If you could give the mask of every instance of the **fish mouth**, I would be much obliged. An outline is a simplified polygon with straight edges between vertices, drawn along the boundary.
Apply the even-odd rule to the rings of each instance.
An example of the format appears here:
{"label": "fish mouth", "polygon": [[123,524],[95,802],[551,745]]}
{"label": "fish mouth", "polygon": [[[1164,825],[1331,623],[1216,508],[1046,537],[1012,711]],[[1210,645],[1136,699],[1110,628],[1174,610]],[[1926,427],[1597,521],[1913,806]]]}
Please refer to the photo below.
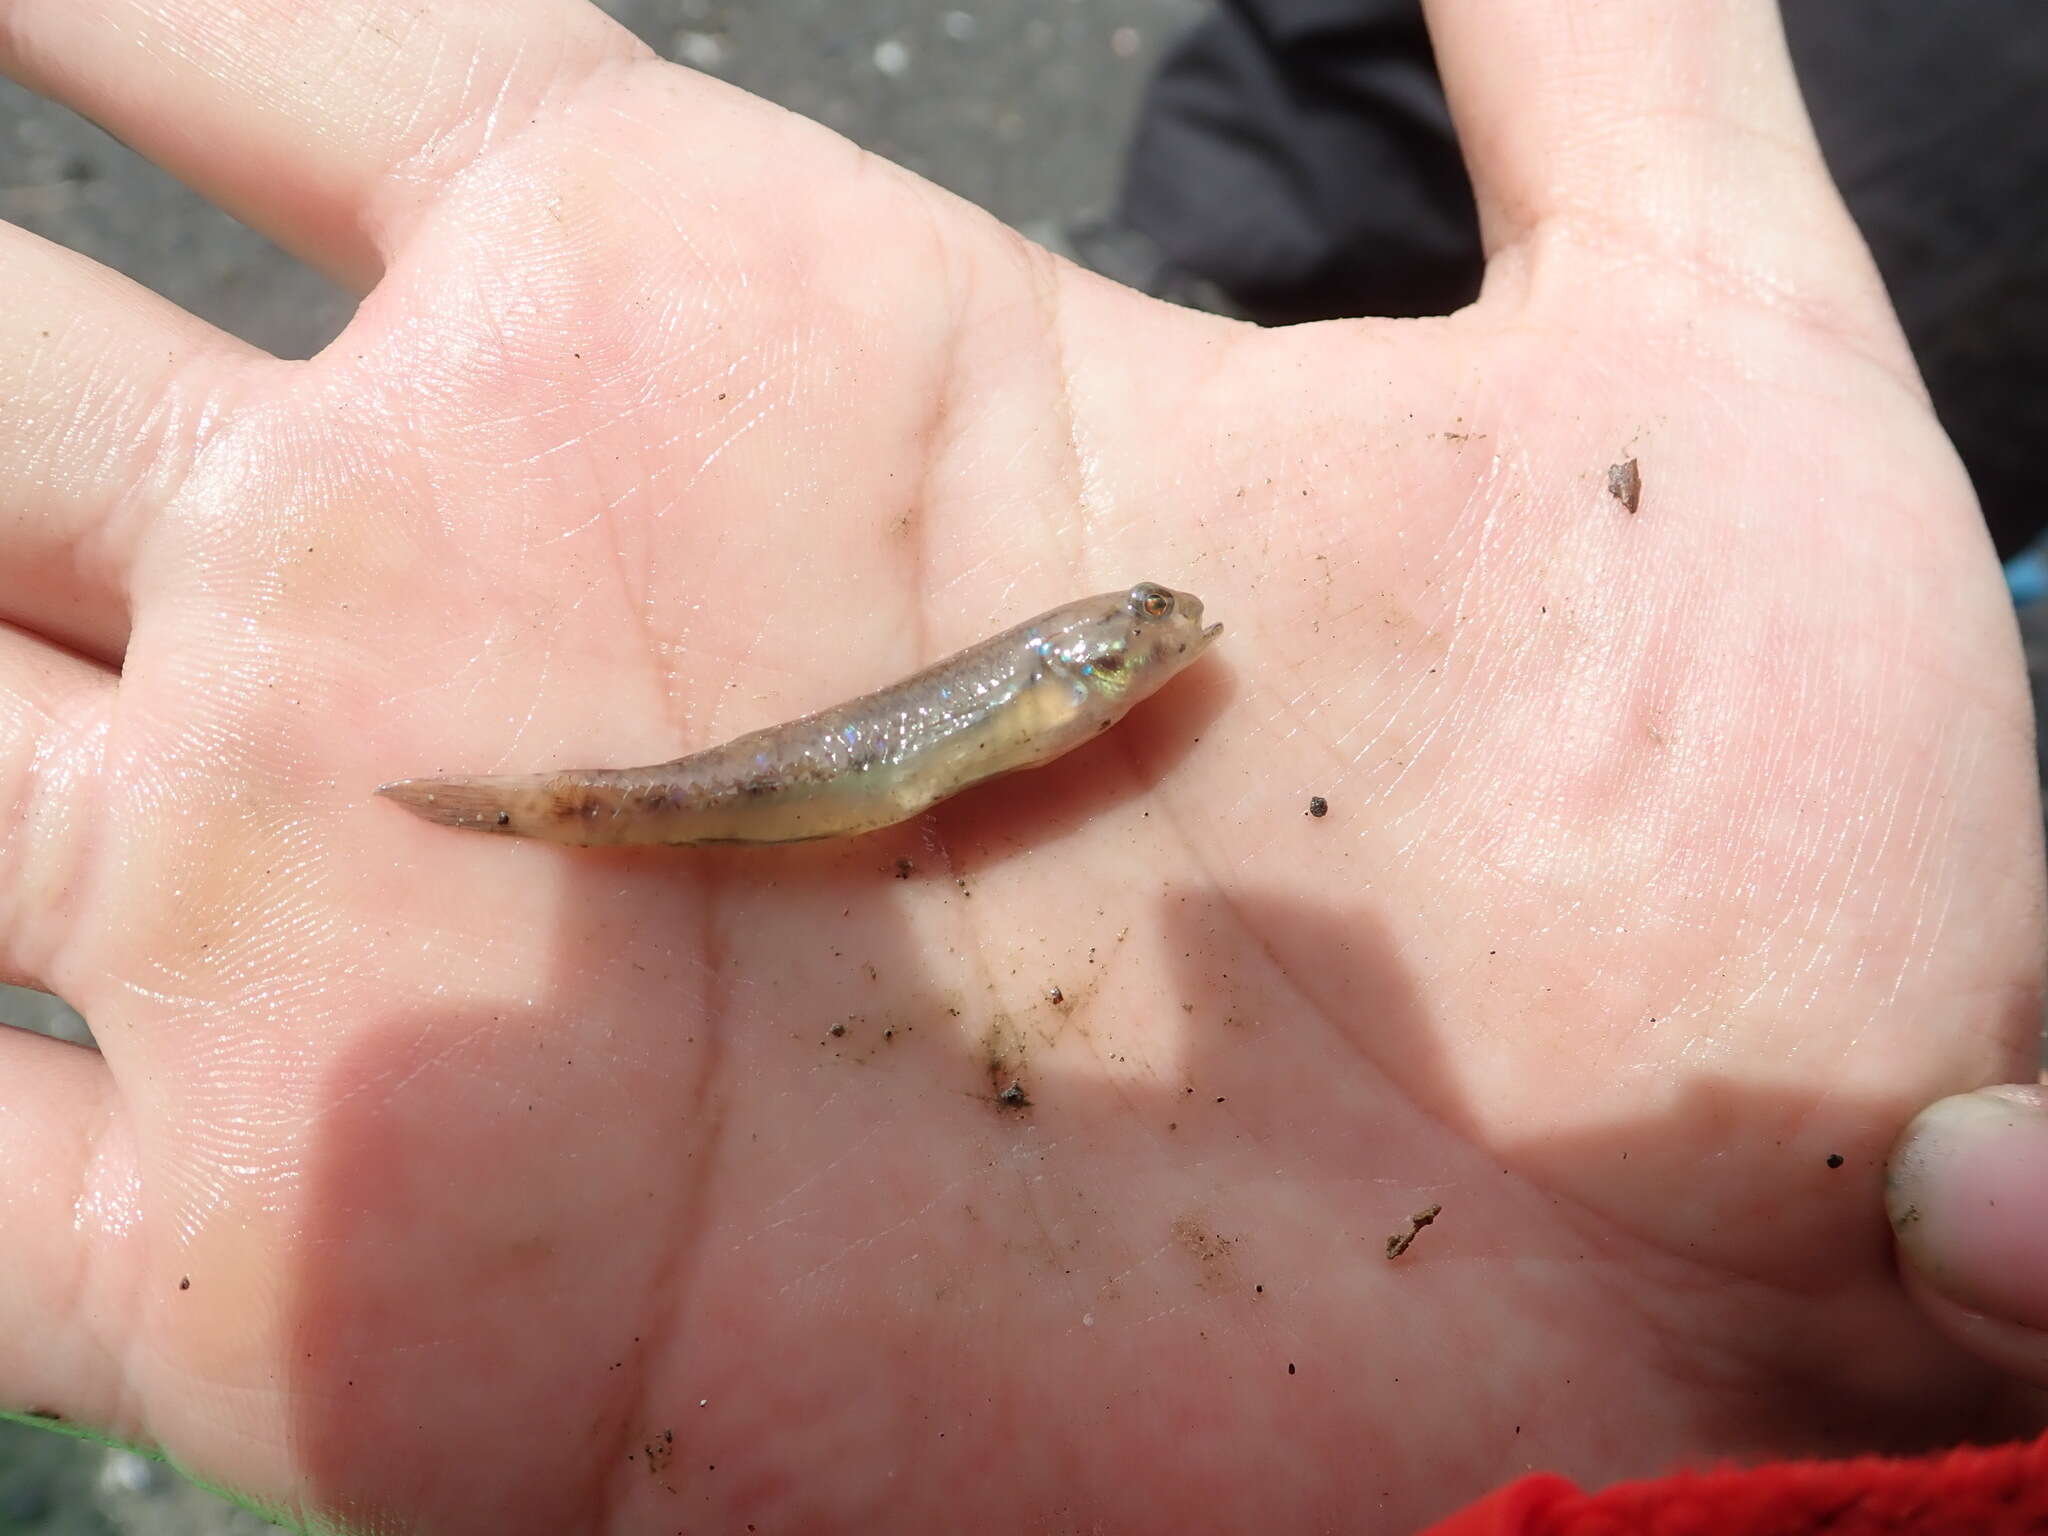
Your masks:
{"label": "fish mouth", "polygon": [[1220,621],[1201,630],[1201,637],[1205,645],[1212,641],[1223,632],[1224,626]]}

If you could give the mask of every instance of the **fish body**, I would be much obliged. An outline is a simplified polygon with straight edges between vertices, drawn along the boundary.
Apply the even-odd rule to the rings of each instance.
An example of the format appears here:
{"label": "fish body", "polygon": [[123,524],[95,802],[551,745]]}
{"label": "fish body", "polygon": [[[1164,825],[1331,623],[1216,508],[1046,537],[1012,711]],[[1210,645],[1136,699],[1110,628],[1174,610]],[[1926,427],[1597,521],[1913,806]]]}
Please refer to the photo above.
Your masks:
{"label": "fish body", "polygon": [[1197,658],[1223,626],[1203,627],[1201,599],[1149,583],[1050,610],[876,692],[667,763],[641,768],[572,770],[527,775],[412,779],[384,785],[377,792],[432,822],[468,829],[579,845],[777,843],[859,835],[904,821],[975,783],[1050,761],[1099,734]]}

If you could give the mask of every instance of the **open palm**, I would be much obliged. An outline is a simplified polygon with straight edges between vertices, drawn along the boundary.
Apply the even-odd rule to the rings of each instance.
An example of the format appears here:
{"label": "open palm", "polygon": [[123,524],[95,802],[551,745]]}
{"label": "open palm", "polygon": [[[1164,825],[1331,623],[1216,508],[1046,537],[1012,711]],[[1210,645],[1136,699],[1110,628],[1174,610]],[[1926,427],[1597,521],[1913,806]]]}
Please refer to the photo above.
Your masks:
{"label": "open palm", "polygon": [[[1404,1528],[1531,1465],[1611,1478],[1689,1457],[1920,1442],[2001,1423],[1998,1387],[1919,1324],[1894,1281],[1877,1191],[1882,1151],[1912,1108],[1946,1090],[2019,1073],[2032,1024],[2037,854],[2022,679],[1972,502],[1810,144],[1763,4],[1657,10],[1464,0],[1433,11],[1493,250],[1485,299],[1453,319],[1260,332],[1159,307],[1055,263],[975,211],[808,124],[652,59],[598,15],[559,5],[274,7],[0,0],[0,57],[369,294],[348,333],[312,363],[277,363],[17,232],[1,237],[0,965],[78,1002],[105,1054],[1,1038],[0,1402],[139,1439],[268,1507],[385,1531]],[[1228,629],[1210,659],[1096,745],[874,838],[785,849],[593,853],[444,832],[370,797],[389,777],[658,761],[865,690],[1051,604],[1142,578],[1195,590]],[[1383,1242],[1428,1204],[1443,1212],[1398,1261]],[[1632,459],[1643,483],[1633,509],[1608,484]]]}

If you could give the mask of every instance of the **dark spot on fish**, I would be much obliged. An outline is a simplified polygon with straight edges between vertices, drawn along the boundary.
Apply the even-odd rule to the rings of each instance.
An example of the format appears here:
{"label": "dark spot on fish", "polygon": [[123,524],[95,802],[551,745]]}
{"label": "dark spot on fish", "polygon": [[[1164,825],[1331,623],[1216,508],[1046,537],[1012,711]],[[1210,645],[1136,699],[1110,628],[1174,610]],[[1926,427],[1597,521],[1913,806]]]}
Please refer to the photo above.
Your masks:
{"label": "dark spot on fish", "polygon": [[648,791],[643,795],[641,803],[644,810],[651,812],[662,812],[671,808],[674,799],[667,789],[656,789]]}
{"label": "dark spot on fish", "polygon": [[743,793],[750,798],[757,797],[770,793],[777,788],[777,781],[772,778],[758,778],[746,782],[742,787]]}
{"label": "dark spot on fish", "polygon": [[1641,478],[1637,460],[1632,458],[1609,467],[1608,473],[1608,492],[1623,504],[1628,513],[1634,514],[1638,511],[1641,487]]}
{"label": "dark spot on fish", "polygon": [[1311,817],[1320,818],[1325,816],[1328,811],[1328,802],[1324,797],[1317,795],[1310,798],[1307,812]]}

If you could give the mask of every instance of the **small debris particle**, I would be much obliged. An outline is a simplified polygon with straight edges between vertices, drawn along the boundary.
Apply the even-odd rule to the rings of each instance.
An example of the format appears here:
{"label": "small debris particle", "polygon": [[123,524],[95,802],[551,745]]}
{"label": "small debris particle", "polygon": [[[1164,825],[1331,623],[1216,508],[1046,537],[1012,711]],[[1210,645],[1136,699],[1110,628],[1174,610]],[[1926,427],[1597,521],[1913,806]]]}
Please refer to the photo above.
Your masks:
{"label": "small debris particle", "polygon": [[1434,1203],[1411,1215],[1406,1230],[1388,1237],[1386,1241],[1386,1256],[1388,1260],[1396,1259],[1406,1252],[1421,1229],[1431,1224],[1443,1209],[1440,1203]]}
{"label": "small debris particle", "polygon": [[1014,1080],[997,1094],[998,1103],[1010,1108],[1018,1108],[1029,1107],[1031,1102],[1020,1081]]}
{"label": "small debris particle", "polygon": [[1838,1169],[1844,1165],[1845,1161],[1844,1157],[1838,1153],[1830,1153],[1826,1159],[1826,1166],[1830,1169]]}
{"label": "small debris particle", "polygon": [[900,880],[907,880],[914,871],[915,866],[912,860],[906,856],[895,860],[895,877]]}
{"label": "small debris particle", "polygon": [[499,810],[496,814],[495,820],[497,825],[502,826],[506,826],[510,824],[511,818],[509,811],[503,810]]}
{"label": "small debris particle", "polygon": [[882,1038],[886,1041],[892,1040],[895,1032],[893,1026],[886,1027],[882,1033]]}
{"label": "small debris particle", "polygon": [[184,1276],[180,1278],[178,1289],[185,1292],[191,1288],[191,1282],[189,1276]]}
{"label": "small debris particle", "polygon": [[1296,1374],[1296,1363],[1289,1361],[1287,1368],[1288,1375],[1292,1376]]}
{"label": "small debris particle", "polygon": [[672,1430],[665,1430],[658,1439],[647,1442],[643,1447],[649,1476],[658,1476],[669,1465],[674,1453]]}
{"label": "small debris particle", "polygon": [[829,1033],[834,1037],[843,1037],[847,1031],[847,1026],[843,1023],[834,1023],[830,1028]]}
{"label": "small debris particle", "polygon": [[1307,814],[1312,817],[1319,818],[1326,816],[1328,809],[1328,803],[1325,797],[1318,795],[1310,797]]}
{"label": "small debris particle", "polygon": [[1063,990],[1057,985],[1053,985],[1048,990],[1046,995],[1048,1000],[1053,1006],[1057,1007],[1063,1004],[1065,1000]]}
{"label": "small debris particle", "polygon": [[1621,502],[1629,514],[1635,514],[1639,509],[1641,486],[1641,478],[1637,460],[1632,458],[1610,467],[1608,471],[1608,488],[1610,495]]}

